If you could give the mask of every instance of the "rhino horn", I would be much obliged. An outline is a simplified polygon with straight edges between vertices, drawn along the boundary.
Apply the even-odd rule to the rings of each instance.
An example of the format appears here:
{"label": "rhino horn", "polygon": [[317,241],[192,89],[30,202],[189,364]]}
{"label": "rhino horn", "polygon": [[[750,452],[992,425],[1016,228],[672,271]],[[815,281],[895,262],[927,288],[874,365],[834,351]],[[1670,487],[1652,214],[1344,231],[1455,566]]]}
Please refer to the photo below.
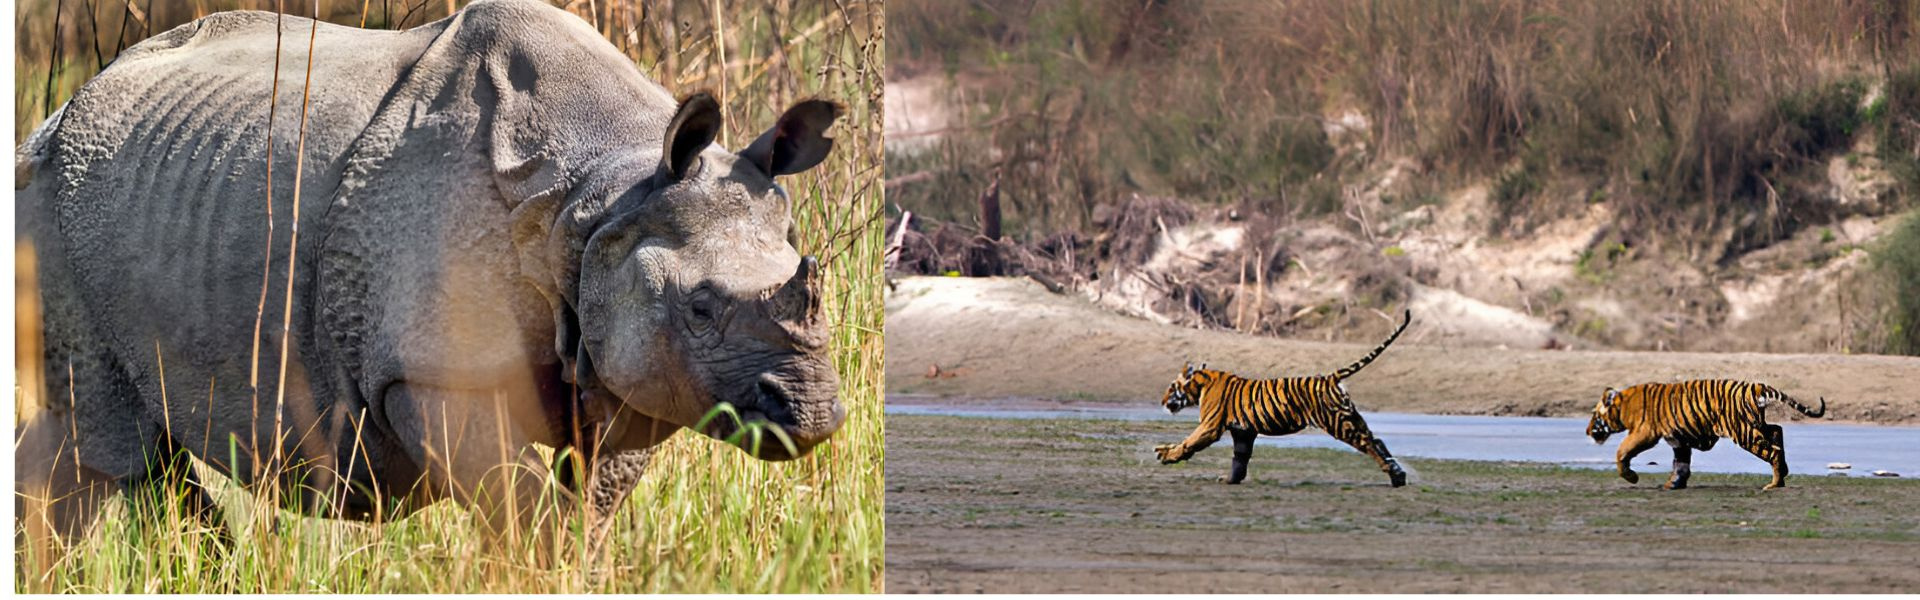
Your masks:
{"label": "rhino horn", "polygon": [[772,297],[773,315],[777,320],[804,328],[812,325],[818,318],[821,310],[818,286],[821,278],[817,258],[810,256],[802,258],[793,276],[778,288]]}

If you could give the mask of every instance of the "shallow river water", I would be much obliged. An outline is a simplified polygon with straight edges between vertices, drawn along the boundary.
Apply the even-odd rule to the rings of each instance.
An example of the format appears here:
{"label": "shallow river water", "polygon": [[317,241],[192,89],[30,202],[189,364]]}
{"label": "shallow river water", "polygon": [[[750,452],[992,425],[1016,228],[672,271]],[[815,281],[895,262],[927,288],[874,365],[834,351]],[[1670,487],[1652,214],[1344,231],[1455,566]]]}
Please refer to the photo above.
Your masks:
{"label": "shallow river water", "polygon": [[[1534,462],[1611,469],[1615,450],[1623,435],[1617,434],[1604,445],[1596,445],[1585,434],[1586,418],[1511,417],[1365,413],[1369,426],[1396,456],[1469,460]],[[1875,470],[1891,471],[1905,477],[1920,476],[1920,427],[1808,423],[1783,423],[1790,471],[1794,475],[1842,474],[1867,478]],[[1148,420],[1196,423],[1194,414],[1170,415],[1157,408],[1000,408],[888,402],[886,415],[918,415],[1018,419]],[[1770,474],[1768,465],[1724,438],[1709,452],[1694,452],[1692,469],[1697,472]],[[1312,427],[1295,435],[1259,438],[1258,445],[1351,449]],[[1670,468],[1671,450],[1663,443],[1635,458],[1635,469],[1645,475],[1661,473]],[[1829,463],[1850,463],[1851,469],[1837,471],[1828,469]],[[1231,447],[1224,438],[1215,445],[1223,451]],[[1178,440],[1142,440],[1143,444]]]}

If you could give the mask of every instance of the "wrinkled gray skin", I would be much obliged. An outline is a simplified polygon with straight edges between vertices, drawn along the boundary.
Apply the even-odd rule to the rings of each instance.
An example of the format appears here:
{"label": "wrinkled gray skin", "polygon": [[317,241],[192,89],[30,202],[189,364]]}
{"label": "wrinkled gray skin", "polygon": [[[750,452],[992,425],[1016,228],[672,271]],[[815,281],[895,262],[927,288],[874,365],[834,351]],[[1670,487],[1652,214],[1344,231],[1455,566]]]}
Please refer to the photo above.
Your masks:
{"label": "wrinkled gray skin", "polygon": [[[49,410],[22,428],[17,483],[60,497],[47,512],[56,530],[69,535],[87,526],[100,498],[169,473],[191,487],[181,450],[253,484],[278,456],[306,511],[343,518],[396,518],[446,496],[483,509],[491,526],[524,524],[541,476],[501,477],[503,464],[545,469],[529,445],[581,449],[590,503],[603,518],[630,492],[654,446],[726,401],[748,419],[778,426],[795,448],[770,438],[758,446],[761,459],[791,459],[827,439],[844,419],[819,307],[817,266],[790,245],[790,201],[771,178],[812,168],[828,153],[836,105],[803,101],[739,154],[711,144],[722,124],[718,106],[704,93],[678,103],[575,16],[530,0],[483,0],[442,21],[399,33],[319,25],[298,203],[295,172],[310,20],[286,17],[270,152],[268,123],[275,50],[275,15],[250,12],[216,14],[147,40],[122,54],[16,150],[18,233],[38,251],[44,312]],[[723,417],[701,431],[723,439],[740,427]],[[205,510],[204,493],[192,488],[188,503]]]}

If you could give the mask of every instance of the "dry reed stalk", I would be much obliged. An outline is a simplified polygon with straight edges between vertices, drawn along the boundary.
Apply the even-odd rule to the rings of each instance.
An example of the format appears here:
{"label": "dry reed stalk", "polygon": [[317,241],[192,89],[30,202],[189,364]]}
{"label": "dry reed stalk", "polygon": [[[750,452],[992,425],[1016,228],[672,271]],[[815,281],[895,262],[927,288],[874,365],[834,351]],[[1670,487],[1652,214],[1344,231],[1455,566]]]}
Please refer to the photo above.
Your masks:
{"label": "dry reed stalk", "polygon": [[1264,275],[1267,269],[1264,249],[1257,251],[1257,263],[1255,273],[1256,283],[1255,292],[1254,323],[1251,331],[1258,332],[1263,318],[1265,284]]}
{"label": "dry reed stalk", "polygon": [[207,398],[206,408],[204,412],[205,418],[203,429],[202,445],[200,454],[198,456],[203,457],[207,456],[210,449],[208,445],[211,441],[211,420],[215,396],[215,391],[217,387],[217,378],[210,377]]}
{"label": "dry reed stalk", "polygon": [[15,243],[16,269],[15,277],[16,383],[15,423],[24,423],[45,410],[45,394],[44,349],[39,291],[37,283],[37,258],[32,240],[22,239]]}
{"label": "dry reed stalk", "polygon": [[1233,327],[1236,332],[1242,332],[1242,322],[1246,306],[1246,254],[1243,250],[1240,254],[1238,280],[1236,287],[1236,308]]}
{"label": "dry reed stalk", "polygon": [[[720,0],[710,0],[714,44],[713,48],[717,58],[717,65],[720,70],[717,80],[717,98],[722,108],[729,106],[729,93],[726,66],[726,31],[721,21],[723,13],[720,8]],[[732,147],[731,140],[732,129],[740,125],[737,120],[729,119],[727,123],[733,127],[721,127],[719,142],[724,147]]]}
{"label": "dry reed stalk", "polygon": [[96,72],[104,70],[106,63],[103,53],[100,51],[99,42],[100,33],[98,29],[97,12],[92,0],[84,0],[84,6],[88,19],[90,29],[93,33],[88,40],[95,59]]}
{"label": "dry reed stalk", "polygon": [[[270,284],[272,248],[275,227],[273,209],[274,124],[277,120],[277,105],[282,47],[282,38],[284,7],[283,3],[276,7],[274,65],[270,92],[266,147],[266,219],[267,237],[263,246],[264,257],[260,297],[256,310],[256,320],[252,338],[249,367],[250,371],[249,379],[251,415],[250,424],[250,441],[258,441],[260,339],[263,328],[264,312]],[[259,473],[257,459],[254,465],[253,474],[257,480]]]}
{"label": "dry reed stalk", "polygon": [[[288,259],[283,309],[283,320],[281,332],[278,383],[275,404],[275,431],[273,468],[278,469],[283,468],[282,450],[284,443],[283,418],[285,405],[286,379],[291,336],[292,295],[297,257],[302,193],[301,189],[311,94],[311,78],[319,18],[311,19],[309,46],[302,95],[301,117],[296,146],[296,167],[292,208]],[[314,14],[318,14],[318,0],[314,0]]]}
{"label": "dry reed stalk", "polygon": [[159,340],[155,339],[154,343],[163,411],[163,427],[168,438],[172,438],[171,430],[170,407],[165,376],[164,358]]}
{"label": "dry reed stalk", "polygon": [[60,19],[65,0],[56,0],[54,20],[50,38],[51,47],[47,73],[47,79],[43,96],[43,109],[42,119],[50,118],[54,105],[54,85],[58,77],[58,68],[60,52],[63,46],[60,34]]}

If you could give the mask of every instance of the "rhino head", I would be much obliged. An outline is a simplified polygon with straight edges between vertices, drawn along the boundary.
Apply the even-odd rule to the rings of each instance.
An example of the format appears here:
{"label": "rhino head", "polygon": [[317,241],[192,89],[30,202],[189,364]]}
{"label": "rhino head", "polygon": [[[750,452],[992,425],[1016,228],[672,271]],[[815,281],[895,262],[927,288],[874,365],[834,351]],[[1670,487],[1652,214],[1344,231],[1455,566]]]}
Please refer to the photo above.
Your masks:
{"label": "rhino head", "polygon": [[[813,257],[801,257],[792,244],[791,201],[772,178],[808,170],[823,160],[833,144],[823,133],[840,113],[838,105],[817,99],[796,104],[750,146],[734,154],[712,143],[723,122],[718,103],[703,93],[684,99],[668,125],[657,160],[651,151],[614,157],[568,205],[570,211],[599,206],[578,252],[577,321],[559,343],[570,356],[569,375],[588,394],[612,394],[629,410],[723,440],[756,423],[773,436],[743,436],[735,441],[763,460],[786,460],[804,455],[836,431],[846,414],[837,397],[838,380],[828,353],[828,328],[821,314],[820,267]],[[733,416],[714,411],[722,403],[733,406]]]}

